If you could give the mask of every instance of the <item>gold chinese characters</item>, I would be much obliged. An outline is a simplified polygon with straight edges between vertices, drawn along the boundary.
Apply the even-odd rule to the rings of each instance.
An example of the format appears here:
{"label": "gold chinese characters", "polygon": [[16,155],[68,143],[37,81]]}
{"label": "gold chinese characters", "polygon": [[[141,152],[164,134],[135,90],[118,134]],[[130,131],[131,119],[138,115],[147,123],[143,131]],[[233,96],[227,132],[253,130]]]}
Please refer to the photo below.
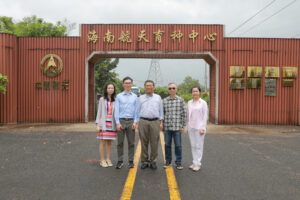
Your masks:
{"label": "gold chinese characters", "polygon": [[130,38],[130,34],[129,31],[126,31],[126,33],[123,31],[122,30],[120,38],[118,40],[124,43],[124,42],[129,43],[131,43],[132,42]]}
{"label": "gold chinese characters", "polygon": [[194,43],[195,38],[198,36],[198,32],[194,32],[196,31],[194,30],[193,29],[191,34],[189,34],[189,38],[192,39],[193,43]]}
{"label": "gold chinese characters", "polygon": [[91,31],[88,33],[88,42],[91,42],[96,43],[98,39],[98,35],[97,35],[95,30]]}
{"label": "gold chinese characters", "polygon": [[177,33],[176,30],[171,34],[170,38],[171,36],[171,39],[175,40],[178,39],[179,43],[180,43],[182,36],[183,38],[183,33],[181,33],[180,29]]}
{"label": "gold chinese characters", "polygon": [[[127,31],[121,30],[120,35],[118,38],[118,41],[124,43],[132,43],[131,35],[130,31],[126,30]],[[183,38],[184,38],[184,34],[179,30],[173,30],[169,36],[173,42],[175,42],[180,43]],[[141,30],[140,30],[137,36],[133,36],[137,38],[136,42],[143,42],[150,43],[149,36],[148,34],[147,36],[147,32],[145,29]],[[160,44],[163,42],[163,38],[165,31],[163,30],[158,29],[158,30],[153,32],[152,35],[153,33],[154,42]],[[104,43],[108,43],[113,44],[115,41],[115,36],[111,31],[107,29],[107,30],[104,34],[103,39]],[[93,42],[91,43],[95,43],[98,41],[99,37],[96,32],[97,31],[93,30],[88,33],[87,39],[88,37],[88,43]],[[211,42],[215,41],[217,38],[217,33],[215,32],[213,33],[209,33],[204,36],[203,40],[207,40]],[[199,34],[197,31],[193,30],[188,34],[188,38],[192,40],[192,44],[194,44],[196,39],[198,38]]]}
{"label": "gold chinese characters", "polygon": [[114,41],[114,35],[112,35],[112,34],[108,29],[106,33],[105,32],[104,42],[111,43],[115,42]]}

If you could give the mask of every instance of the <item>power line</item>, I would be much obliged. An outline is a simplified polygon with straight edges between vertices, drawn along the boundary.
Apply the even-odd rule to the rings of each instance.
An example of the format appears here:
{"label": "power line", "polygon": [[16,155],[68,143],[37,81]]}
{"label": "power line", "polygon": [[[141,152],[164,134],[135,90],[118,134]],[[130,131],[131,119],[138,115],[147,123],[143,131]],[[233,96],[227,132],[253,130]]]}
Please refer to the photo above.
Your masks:
{"label": "power line", "polygon": [[264,10],[274,3],[276,0],[274,0],[271,2],[256,13],[245,21],[232,31],[228,34],[230,35],[231,34],[240,28],[245,24],[248,22]]}
{"label": "power line", "polygon": [[291,5],[297,1],[298,0],[295,0],[291,2],[290,3],[279,10],[270,16],[266,18],[260,22],[256,24],[243,33],[238,36],[240,36],[248,32],[254,28],[260,25],[272,17],[276,15]]}

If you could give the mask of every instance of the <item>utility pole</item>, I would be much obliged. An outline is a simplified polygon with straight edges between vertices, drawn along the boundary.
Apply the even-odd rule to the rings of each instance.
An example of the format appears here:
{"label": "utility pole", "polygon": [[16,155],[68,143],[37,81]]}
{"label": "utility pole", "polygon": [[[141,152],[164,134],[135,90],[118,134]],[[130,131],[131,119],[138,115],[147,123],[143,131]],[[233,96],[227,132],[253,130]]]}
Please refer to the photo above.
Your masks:
{"label": "utility pole", "polygon": [[205,69],[204,80],[205,84],[204,82],[205,86],[205,91],[207,91],[207,64],[205,61]]}

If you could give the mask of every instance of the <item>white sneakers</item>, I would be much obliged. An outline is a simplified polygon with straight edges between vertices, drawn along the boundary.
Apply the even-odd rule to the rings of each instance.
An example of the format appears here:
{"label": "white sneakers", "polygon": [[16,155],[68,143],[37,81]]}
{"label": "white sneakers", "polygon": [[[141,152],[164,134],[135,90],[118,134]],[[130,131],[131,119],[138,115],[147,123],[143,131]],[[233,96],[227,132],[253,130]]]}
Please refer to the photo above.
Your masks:
{"label": "white sneakers", "polygon": [[192,170],[195,171],[199,171],[201,167],[197,165],[195,166],[194,166]]}
{"label": "white sneakers", "polygon": [[113,166],[112,162],[110,161],[112,160],[106,160],[106,162],[109,167]]}
{"label": "white sneakers", "polygon": [[111,161],[112,160],[101,160],[103,161],[99,161],[101,162],[99,163],[101,167],[105,167],[104,168],[113,166],[113,165]]}
{"label": "white sneakers", "polygon": [[195,165],[193,164],[189,166],[190,169],[196,172],[197,170],[198,172],[201,168],[201,166]]}
{"label": "white sneakers", "polygon": [[109,166],[108,165],[106,161],[107,160],[104,160],[100,161],[100,166],[105,168]]}

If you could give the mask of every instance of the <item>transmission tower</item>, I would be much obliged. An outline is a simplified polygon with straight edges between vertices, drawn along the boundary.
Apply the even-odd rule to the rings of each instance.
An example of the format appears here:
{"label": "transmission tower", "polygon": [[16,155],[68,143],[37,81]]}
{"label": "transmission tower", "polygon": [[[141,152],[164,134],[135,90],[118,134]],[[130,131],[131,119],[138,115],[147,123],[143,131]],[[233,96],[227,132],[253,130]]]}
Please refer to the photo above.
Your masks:
{"label": "transmission tower", "polygon": [[163,81],[162,76],[162,74],[160,68],[159,59],[152,59],[151,62],[149,69],[148,76],[148,80],[153,80],[156,86],[161,85]]}

